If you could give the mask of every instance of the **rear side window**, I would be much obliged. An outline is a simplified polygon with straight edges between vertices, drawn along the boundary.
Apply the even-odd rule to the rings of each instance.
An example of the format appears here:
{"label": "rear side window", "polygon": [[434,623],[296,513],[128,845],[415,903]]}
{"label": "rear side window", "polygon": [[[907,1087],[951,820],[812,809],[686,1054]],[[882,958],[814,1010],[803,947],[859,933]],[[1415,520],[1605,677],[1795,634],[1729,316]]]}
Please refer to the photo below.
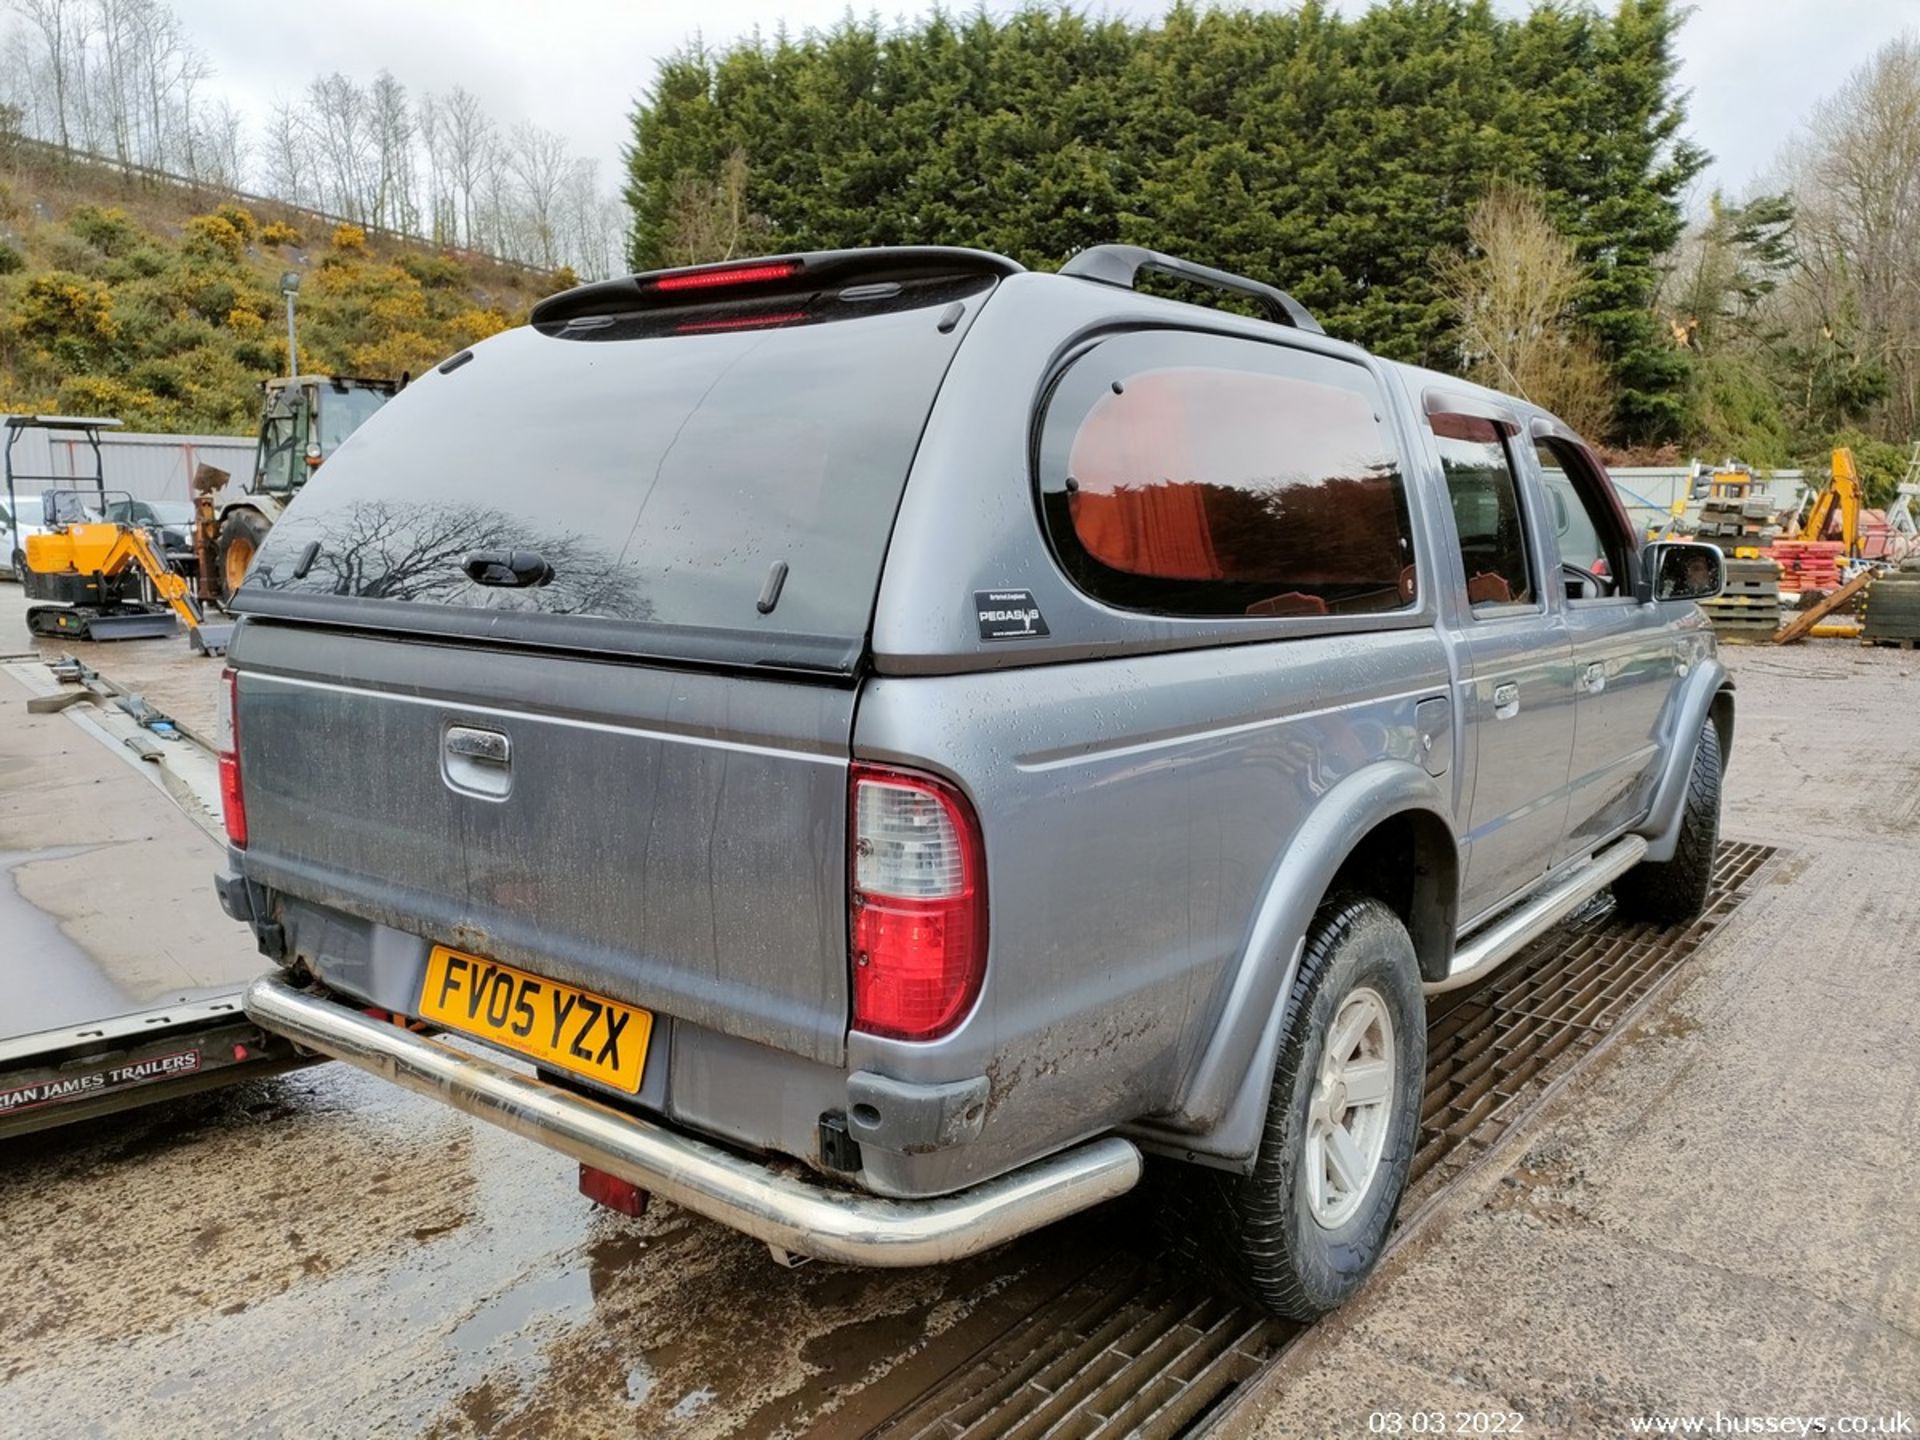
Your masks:
{"label": "rear side window", "polygon": [[1360,366],[1286,347],[1198,334],[1151,332],[1119,337],[1099,344],[1064,372],[1047,403],[1040,431],[1039,475],[1047,526],[1056,554],[1077,584],[1097,599],[1124,608],[1181,616],[1312,616],[1386,612],[1408,607],[1416,594],[1413,546],[1400,462],[1382,417],[1385,408],[1371,375]]}
{"label": "rear side window", "polygon": [[1517,486],[1505,439],[1499,427],[1487,419],[1457,415],[1433,415],[1431,419],[1445,477],[1465,574],[1467,598],[1474,612],[1515,604],[1534,605],[1536,597]]}

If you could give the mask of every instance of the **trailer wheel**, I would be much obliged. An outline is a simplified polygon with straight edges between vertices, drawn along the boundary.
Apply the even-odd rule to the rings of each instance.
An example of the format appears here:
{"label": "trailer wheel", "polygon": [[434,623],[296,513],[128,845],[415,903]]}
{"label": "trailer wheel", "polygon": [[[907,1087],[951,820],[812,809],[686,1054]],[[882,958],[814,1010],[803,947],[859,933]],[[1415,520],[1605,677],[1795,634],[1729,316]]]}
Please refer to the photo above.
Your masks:
{"label": "trailer wheel", "polygon": [[237,509],[228,513],[222,522],[215,543],[215,580],[223,604],[239,588],[270,528],[269,522],[255,510]]}

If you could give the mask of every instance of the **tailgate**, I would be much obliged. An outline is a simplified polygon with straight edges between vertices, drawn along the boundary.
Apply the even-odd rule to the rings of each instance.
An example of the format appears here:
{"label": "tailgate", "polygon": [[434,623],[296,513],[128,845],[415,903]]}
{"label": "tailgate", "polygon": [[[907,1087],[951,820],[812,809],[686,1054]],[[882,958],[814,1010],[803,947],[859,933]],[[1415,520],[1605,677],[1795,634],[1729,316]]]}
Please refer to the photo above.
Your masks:
{"label": "tailgate", "polygon": [[[653,1010],[829,1063],[841,1062],[848,1011],[845,821],[848,749],[855,692],[849,685],[384,639],[253,620],[240,630],[232,656],[239,672],[239,745],[249,825],[245,872],[273,888]],[[476,763],[462,748],[505,753]]]}

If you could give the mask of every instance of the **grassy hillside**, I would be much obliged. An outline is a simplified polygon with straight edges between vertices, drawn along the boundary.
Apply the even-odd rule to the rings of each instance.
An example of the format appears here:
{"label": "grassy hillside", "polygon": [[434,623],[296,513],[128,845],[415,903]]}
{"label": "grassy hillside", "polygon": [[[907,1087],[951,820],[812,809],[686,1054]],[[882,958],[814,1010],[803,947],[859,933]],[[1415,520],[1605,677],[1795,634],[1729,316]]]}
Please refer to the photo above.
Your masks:
{"label": "grassy hillside", "polygon": [[286,354],[282,272],[299,271],[299,358],[302,370],[383,377],[419,372],[466,345],[522,320],[532,301],[572,281],[474,257],[367,237],[362,231],[271,206],[253,210],[174,187],[130,182],[104,169],[16,166],[0,172],[0,412],[47,411],[115,416],[137,430],[248,433],[258,424],[258,380],[285,372]]}

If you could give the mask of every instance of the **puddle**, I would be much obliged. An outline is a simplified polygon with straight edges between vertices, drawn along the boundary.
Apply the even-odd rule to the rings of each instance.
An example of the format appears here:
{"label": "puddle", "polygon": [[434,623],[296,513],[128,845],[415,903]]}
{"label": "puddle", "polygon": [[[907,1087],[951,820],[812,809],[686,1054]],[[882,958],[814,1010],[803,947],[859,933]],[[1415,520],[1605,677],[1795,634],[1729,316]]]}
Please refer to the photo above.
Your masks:
{"label": "puddle", "polygon": [[487,1368],[497,1363],[520,1364],[535,1355],[542,1332],[551,1325],[567,1323],[591,1311],[594,1297],[586,1269],[577,1267],[549,1277],[522,1282],[491,1300],[448,1335],[446,1344],[468,1361],[483,1361]]}

